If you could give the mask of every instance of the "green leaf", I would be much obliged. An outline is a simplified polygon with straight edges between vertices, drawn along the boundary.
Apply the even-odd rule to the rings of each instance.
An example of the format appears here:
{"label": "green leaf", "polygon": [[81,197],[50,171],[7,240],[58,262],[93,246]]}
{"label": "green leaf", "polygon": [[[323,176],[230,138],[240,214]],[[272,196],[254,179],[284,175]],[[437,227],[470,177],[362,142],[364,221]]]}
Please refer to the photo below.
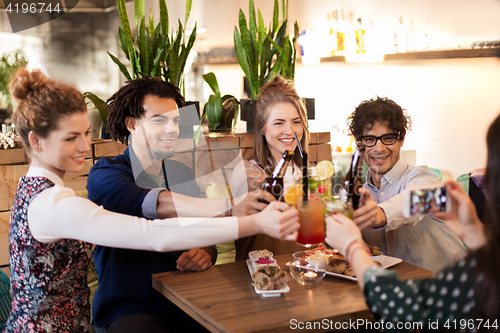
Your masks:
{"label": "green leaf", "polygon": [[177,69],[177,73],[176,75],[177,79],[177,82],[181,83],[181,78],[184,72],[185,65],[187,60],[187,58],[193,46],[196,39],[197,33],[197,23],[195,23],[195,25],[188,41],[188,43],[185,48],[183,45],[179,60],[179,65]]}
{"label": "green leaf", "polygon": [[279,22],[279,9],[278,0],[274,0],[273,20],[273,22],[272,27],[273,31],[277,31]]}
{"label": "green leaf", "polygon": [[138,54],[136,50],[135,49],[130,50],[130,56],[131,70],[131,74],[132,78],[137,78],[138,76],[138,72],[141,71],[141,67],[138,58]]}
{"label": "green leaf", "polygon": [[277,44],[281,47],[285,46],[284,45],[285,40],[286,28],[287,22],[285,21],[280,27],[276,35],[276,38],[274,39],[276,43]]}
{"label": "green leaf", "polygon": [[253,0],[251,0],[249,8],[249,18],[248,22],[249,26],[249,35],[250,39],[251,51],[248,55],[250,56],[250,61],[254,79],[255,78],[258,77],[258,70],[260,50],[261,48],[259,43],[255,11]]}
{"label": "green leaf", "polygon": [[235,47],[235,51],[239,64],[246,76],[247,82],[252,93],[252,98],[256,100],[257,94],[254,84],[254,81],[250,80],[251,76],[251,71],[249,66],[248,61],[241,37],[236,26],[234,29],[233,36]]}
{"label": "green leaf", "polygon": [[[248,61],[248,63],[250,70],[251,75],[247,77],[250,80],[254,80],[253,76],[254,70],[253,72],[253,68],[255,64],[252,62],[253,58],[253,51],[251,46],[250,37],[250,33],[248,29],[247,24],[246,18],[242,10],[240,8],[239,15],[239,25],[242,44],[245,50],[246,57]],[[253,3],[252,0],[251,3]]]}
{"label": "green leaf", "polygon": [[147,48],[147,39],[149,39],[148,33],[146,32],[145,23],[145,16],[138,19],[140,23],[137,27],[137,41],[139,52],[139,60],[141,68],[141,72],[145,74],[149,74],[148,71],[148,60],[152,62],[150,53],[148,56],[151,50]]}
{"label": "green leaf", "polygon": [[291,66],[292,54],[292,48],[291,43],[288,37],[288,35],[285,40],[285,44],[283,48],[283,53],[282,70],[282,74],[283,76],[291,79],[290,66]]}
{"label": "green leaf", "polygon": [[209,122],[209,125],[211,129],[215,129],[219,124],[221,120],[222,116],[222,104],[221,97],[220,93],[214,95],[210,95],[209,99],[207,103],[208,104],[207,109],[207,114]]}
{"label": "green leaf", "polygon": [[220,92],[217,80],[215,75],[213,72],[209,72],[209,73],[202,75],[202,76],[206,83],[207,82],[214,94],[220,94]]}
{"label": "green leaf", "polygon": [[174,41],[173,41],[171,50],[169,53],[167,64],[168,66],[168,80],[177,86],[179,85],[177,78],[177,73],[179,61],[179,56],[181,49],[181,43],[183,32],[182,24],[179,19],[179,28],[176,36]]}
{"label": "green leaf", "polygon": [[161,31],[163,35],[167,38],[169,30],[169,23],[168,12],[166,4],[166,0],[159,0],[160,16]]}
{"label": "green leaf", "polygon": [[150,9],[149,24],[148,29],[150,34],[150,38],[153,39],[154,35],[154,30],[155,32],[154,25],[153,14],[151,8]]}
{"label": "green leaf", "polygon": [[272,53],[271,46],[271,42],[270,44],[271,36],[270,38],[268,34],[264,34],[265,38],[262,47],[261,60],[260,58],[261,64],[261,73],[259,77],[259,87],[265,81],[264,79],[266,75],[270,70],[272,64],[271,51]]}
{"label": "green leaf", "polygon": [[298,40],[299,36],[299,27],[296,20],[296,22],[294,24],[294,37],[292,41],[292,46],[293,54],[290,68],[291,74],[291,79],[294,80],[295,66],[297,53],[296,44]]}
{"label": "green leaf", "polygon": [[129,22],[126,7],[125,0],[117,0],[117,7],[123,28],[127,41],[129,50],[134,47],[134,44],[132,36]]}
{"label": "green leaf", "polygon": [[280,73],[282,68],[282,65],[283,53],[281,53],[275,63],[268,75],[266,76],[265,81],[266,82],[267,82],[271,81],[274,77],[276,75]]}
{"label": "green leaf", "polygon": [[98,110],[101,118],[105,127],[107,124],[108,109],[105,101],[101,99],[97,96],[94,94],[90,92],[86,92],[82,95],[91,101]]}
{"label": "green leaf", "polygon": [[119,34],[118,32],[119,38],[119,44],[122,50],[128,59],[129,53],[129,51],[127,38],[122,27],[119,27]]}
{"label": "green leaf", "polygon": [[161,34],[161,26],[159,22],[154,30],[151,38],[152,40],[152,44],[153,52],[156,53],[159,46],[161,42],[165,42],[167,40]]}
{"label": "green leaf", "polygon": [[154,61],[152,70],[151,71],[151,76],[156,77],[160,77],[161,73],[161,66],[162,60],[164,56],[166,45],[165,47],[166,41],[167,40],[163,39],[160,42],[160,44],[157,49]]}
{"label": "green leaf", "polygon": [[282,0],[282,13],[283,21],[288,20],[288,4],[289,0]]}
{"label": "green leaf", "polygon": [[111,53],[107,52],[108,54],[111,58],[119,67],[121,71],[128,80],[130,80],[132,79],[126,67],[123,63],[121,63],[119,59],[112,55]]}
{"label": "green leaf", "polygon": [[186,28],[188,19],[189,18],[192,5],[192,0],[186,0],[185,18],[185,22],[184,25]]}
{"label": "green leaf", "polygon": [[265,40],[266,30],[266,29],[261,12],[262,11],[258,10],[258,39],[260,47],[259,54],[261,54],[262,50],[262,45]]}
{"label": "green leaf", "polygon": [[141,19],[145,17],[145,0],[135,0],[135,7],[134,5],[135,13],[135,25],[138,26]]}

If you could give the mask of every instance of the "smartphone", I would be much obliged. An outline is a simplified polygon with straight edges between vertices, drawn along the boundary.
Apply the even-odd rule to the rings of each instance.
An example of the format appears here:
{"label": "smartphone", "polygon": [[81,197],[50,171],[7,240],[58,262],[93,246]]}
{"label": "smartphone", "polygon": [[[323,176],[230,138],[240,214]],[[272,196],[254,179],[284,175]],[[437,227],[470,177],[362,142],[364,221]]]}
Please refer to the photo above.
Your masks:
{"label": "smartphone", "polygon": [[444,187],[422,188],[417,188],[405,190],[403,193],[404,197],[403,204],[403,215],[407,218],[432,214],[438,212],[446,212],[450,211],[451,205],[451,200],[449,196],[448,186],[442,186]]}

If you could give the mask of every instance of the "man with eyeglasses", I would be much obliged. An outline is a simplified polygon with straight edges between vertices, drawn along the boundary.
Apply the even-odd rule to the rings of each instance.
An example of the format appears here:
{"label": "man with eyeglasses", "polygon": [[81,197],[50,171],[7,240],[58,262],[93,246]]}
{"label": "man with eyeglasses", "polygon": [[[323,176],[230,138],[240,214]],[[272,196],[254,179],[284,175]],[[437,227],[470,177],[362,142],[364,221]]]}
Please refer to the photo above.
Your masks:
{"label": "man with eyeglasses", "polygon": [[370,245],[379,247],[384,254],[400,258],[407,262],[433,271],[437,271],[465,255],[466,251],[462,243],[448,228],[443,222],[430,216],[424,216],[409,218],[403,217],[403,196],[402,192],[405,188],[418,187],[431,187],[440,185],[440,179],[425,166],[414,167],[406,164],[400,159],[400,152],[407,132],[411,125],[411,119],[402,108],[391,99],[378,97],[364,101],[358,105],[348,119],[349,128],[354,137],[365,144],[366,148],[364,158],[369,170],[366,175],[366,182],[364,187],[369,189],[375,201],[379,204],[376,219],[358,225],[362,232],[366,242]]}

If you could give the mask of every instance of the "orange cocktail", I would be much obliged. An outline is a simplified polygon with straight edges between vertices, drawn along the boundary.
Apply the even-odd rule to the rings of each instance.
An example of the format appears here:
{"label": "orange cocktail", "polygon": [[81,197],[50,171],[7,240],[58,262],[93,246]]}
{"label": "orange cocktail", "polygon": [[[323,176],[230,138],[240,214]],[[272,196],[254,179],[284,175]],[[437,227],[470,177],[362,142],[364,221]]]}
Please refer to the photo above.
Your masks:
{"label": "orange cocktail", "polygon": [[298,200],[296,203],[297,210],[299,211],[299,217],[300,229],[298,230],[297,243],[298,243],[307,247],[324,242],[324,236],[325,232],[324,227],[324,206],[320,200],[310,200],[306,201]]}

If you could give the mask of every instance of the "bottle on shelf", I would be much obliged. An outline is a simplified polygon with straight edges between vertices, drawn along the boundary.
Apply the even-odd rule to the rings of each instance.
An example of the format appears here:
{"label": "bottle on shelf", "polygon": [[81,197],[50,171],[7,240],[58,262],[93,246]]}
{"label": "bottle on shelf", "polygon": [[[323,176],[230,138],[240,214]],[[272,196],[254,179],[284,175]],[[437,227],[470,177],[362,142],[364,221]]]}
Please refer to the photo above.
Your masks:
{"label": "bottle on shelf", "polygon": [[330,50],[331,48],[330,56],[334,56],[337,51],[337,40],[336,31],[337,33],[336,22],[337,21],[335,12],[334,10],[331,14],[329,13],[327,14],[329,25],[329,39],[328,43]]}
{"label": "bottle on shelf", "polygon": [[358,208],[361,195],[358,189],[362,188],[364,183],[363,178],[363,158],[365,150],[365,145],[359,141],[357,144],[356,150],[354,153],[350,167],[347,173],[344,178],[343,182],[343,186],[347,196],[347,205],[351,207],[354,211]]}
{"label": "bottle on shelf", "polygon": [[397,23],[395,27],[393,32],[394,34],[394,43],[395,51],[398,53],[402,53],[407,52],[408,46],[408,31],[407,27],[403,24],[403,20],[402,16],[398,16],[397,19]]}
{"label": "bottle on shelf", "polygon": [[345,20],[345,16],[344,9],[337,9],[337,55],[341,55],[345,56],[346,54],[345,41],[345,36],[347,29],[347,24]]}
{"label": "bottle on shelf", "polygon": [[365,53],[365,30],[363,27],[361,18],[357,18],[357,25],[358,25],[355,33],[356,39],[356,53]]}
{"label": "bottle on shelf", "polygon": [[293,152],[288,150],[283,153],[282,157],[275,168],[272,175],[266,178],[264,182],[261,187],[261,189],[265,190],[273,195],[279,202],[282,197],[284,187],[283,178],[284,176],[293,156]]}

